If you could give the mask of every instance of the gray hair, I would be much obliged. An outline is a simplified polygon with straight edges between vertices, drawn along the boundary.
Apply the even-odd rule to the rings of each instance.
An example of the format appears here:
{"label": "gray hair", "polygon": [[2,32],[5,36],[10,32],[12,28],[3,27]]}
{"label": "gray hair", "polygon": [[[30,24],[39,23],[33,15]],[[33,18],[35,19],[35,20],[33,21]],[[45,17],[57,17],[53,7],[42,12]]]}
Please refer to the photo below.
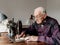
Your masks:
{"label": "gray hair", "polygon": [[39,7],[37,8],[33,11],[37,11],[43,13],[41,14],[46,14],[47,13],[45,9],[43,7]]}

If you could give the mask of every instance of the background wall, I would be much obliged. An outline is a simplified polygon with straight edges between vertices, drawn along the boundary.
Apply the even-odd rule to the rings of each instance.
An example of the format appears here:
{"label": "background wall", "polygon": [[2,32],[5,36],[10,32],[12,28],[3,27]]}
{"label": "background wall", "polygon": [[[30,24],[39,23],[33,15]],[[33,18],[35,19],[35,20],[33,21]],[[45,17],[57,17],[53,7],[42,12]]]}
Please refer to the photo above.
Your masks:
{"label": "background wall", "polygon": [[58,21],[60,25],[60,0],[47,0],[47,9],[46,7],[48,15],[58,20]]}
{"label": "background wall", "polygon": [[9,19],[14,18],[15,19],[15,23],[18,19],[21,20],[22,20],[23,25],[27,25],[27,21],[29,18],[31,14],[33,14],[34,9],[37,7],[41,6],[46,8],[46,0],[0,0],[0,11],[6,14],[9,18]]}
{"label": "background wall", "polygon": [[[47,9],[47,14],[52,17],[58,20],[58,21],[60,25],[60,0],[0,0],[0,12],[1,12],[7,15],[9,19],[10,19],[14,18],[16,23],[18,19],[21,20],[22,20],[23,25],[28,25],[27,21],[29,18],[31,14],[33,14],[34,9],[37,7],[41,6]],[[0,31],[1,31],[1,30],[0,29]]]}

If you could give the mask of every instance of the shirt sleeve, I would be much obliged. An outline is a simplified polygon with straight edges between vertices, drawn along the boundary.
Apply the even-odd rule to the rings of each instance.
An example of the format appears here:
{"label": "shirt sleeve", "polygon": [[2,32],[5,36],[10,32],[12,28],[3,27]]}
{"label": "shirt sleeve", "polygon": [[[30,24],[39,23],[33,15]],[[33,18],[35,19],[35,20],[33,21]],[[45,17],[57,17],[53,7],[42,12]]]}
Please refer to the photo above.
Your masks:
{"label": "shirt sleeve", "polygon": [[[51,30],[51,33],[52,33],[51,37],[48,36],[40,36],[38,37],[38,41],[41,41],[41,42],[46,42],[47,44],[51,44],[52,45],[52,44],[58,44],[58,42],[60,42],[60,41],[58,41],[59,39],[57,38],[57,35],[59,38],[60,36],[58,36],[59,35],[58,32],[59,32],[59,26],[58,26],[58,23],[55,23],[52,28],[52,26],[50,30]],[[58,40],[57,40],[58,39]]]}

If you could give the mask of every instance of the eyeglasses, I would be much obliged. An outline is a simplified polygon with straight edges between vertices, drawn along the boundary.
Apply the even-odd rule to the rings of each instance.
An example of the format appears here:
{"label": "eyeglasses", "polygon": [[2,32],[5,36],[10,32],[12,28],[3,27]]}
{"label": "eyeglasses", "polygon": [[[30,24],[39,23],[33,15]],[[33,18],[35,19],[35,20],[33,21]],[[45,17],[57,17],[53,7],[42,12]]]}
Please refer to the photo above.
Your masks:
{"label": "eyeglasses", "polygon": [[43,15],[37,15],[33,17],[35,18],[33,19],[38,18],[43,18]]}

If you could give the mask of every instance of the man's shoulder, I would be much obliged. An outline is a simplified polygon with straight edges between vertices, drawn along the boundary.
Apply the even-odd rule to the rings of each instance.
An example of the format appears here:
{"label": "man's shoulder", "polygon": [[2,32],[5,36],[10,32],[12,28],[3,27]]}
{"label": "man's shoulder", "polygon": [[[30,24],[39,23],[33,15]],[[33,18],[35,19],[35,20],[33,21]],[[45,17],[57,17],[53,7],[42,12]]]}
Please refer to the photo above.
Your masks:
{"label": "man's shoulder", "polygon": [[49,16],[46,17],[48,18],[46,18],[48,22],[53,24],[54,23],[58,23],[58,21],[56,19]]}
{"label": "man's shoulder", "polygon": [[47,20],[51,19],[50,20],[58,21],[56,19],[49,16],[47,16],[46,19],[49,19]]}

